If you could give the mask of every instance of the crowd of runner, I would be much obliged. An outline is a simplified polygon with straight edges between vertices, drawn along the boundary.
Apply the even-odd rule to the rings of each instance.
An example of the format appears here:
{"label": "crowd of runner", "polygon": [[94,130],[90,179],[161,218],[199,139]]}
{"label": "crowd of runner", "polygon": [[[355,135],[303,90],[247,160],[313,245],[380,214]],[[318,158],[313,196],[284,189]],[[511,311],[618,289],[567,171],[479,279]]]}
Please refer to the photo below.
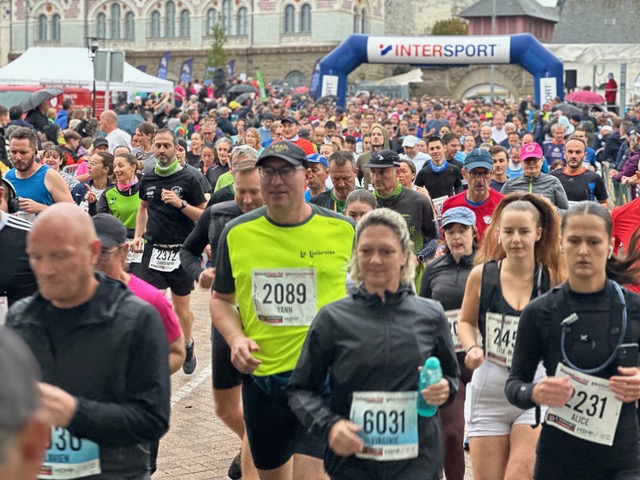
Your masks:
{"label": "crowd of runner", "polygon": [[[275,92],[262,101],[248,94],[241,103],[187,95],[174,107],[167,96],[138,98],[101,113],[97,119],[65,100],[61,112],[50,112],[48,101],[31,111],[0,107],[0,319],[0,353],[0,478],[148,479],[155,471],[161,439],[170,426],[170,374],[194,374],[198,360],[192,335],[194,323],[211,322],[211,347],[214,412],[243,443],[229,470],[229,478],[304,479],[465,479],[465,447],[470,451],[474,479],[640,479],[639,399],[640,285],[640,127],[635,107],[621,117],[597,108],[570,108],[556,100],[540,109],[527,98],[518,103],[423,98],[391,99],[362,91],[343,106]],[[194,318],[190,303],[194,285],[211,290],[211,318]],[[420,368],[430,356],[440,360],[442,379],[419,390]],[[145,119],[129,134],[119,126],[119,113],[136,111]],[[439,407],[435,416],[422,416],[418,403]]]}

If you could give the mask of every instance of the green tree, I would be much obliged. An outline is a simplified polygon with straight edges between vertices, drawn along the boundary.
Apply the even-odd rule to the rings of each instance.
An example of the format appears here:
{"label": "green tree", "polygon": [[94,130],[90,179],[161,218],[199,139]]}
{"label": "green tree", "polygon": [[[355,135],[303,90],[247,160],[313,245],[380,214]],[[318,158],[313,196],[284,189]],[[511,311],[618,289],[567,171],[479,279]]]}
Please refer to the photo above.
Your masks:
{"label": "green tree", "polygon": [[213,42],[208,53],[207,66],[219,68],[226,68],[228,61],[228,53],[223,49],[227,39],[225,30],[220,21],[218,21],[212,30]]}
{"label": "green tree", "polygon": [[431,35],[468,35],[468,25],[466,21],[462,19],[458,18],[450,18],[450,19],[438,21],[435,23],[432,29]]}

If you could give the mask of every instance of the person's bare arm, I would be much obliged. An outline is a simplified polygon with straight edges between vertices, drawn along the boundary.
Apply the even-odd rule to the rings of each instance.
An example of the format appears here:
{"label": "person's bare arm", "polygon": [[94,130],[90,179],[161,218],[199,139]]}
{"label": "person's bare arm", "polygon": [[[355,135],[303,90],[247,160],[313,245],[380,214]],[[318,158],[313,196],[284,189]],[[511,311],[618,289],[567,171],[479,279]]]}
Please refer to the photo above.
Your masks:
{"label": "person's bare arm", "polygon": [[249,374],[256,370],[261,363],[261,361],[255,358],[251,353],[259,350],[257,343],[244,335],[240,315],[236,306],[236,298],[235,294],[223,294],[213,290],[211,297],[210,304],[211,316],[213,324],[226,340],[231,350],[231,360],[234,366],[242,373]]}
{"label": "person's bare arm", "polygon": [[55,203],[67,202],[68,203],[74,203],[71,193],[66,183],[60,174],[54,170],[49,169],[45,176],[45,186],[49,191]]}
{"label": "person's bare arm", "polygon": [[180,370],[183,364],[186,354],[184,338],[184,335],[182,335],[173,342],[169,344],[169,369],[171,375],[175,373]]}
{"label": "person's bare arm", "polygon": [[143,235],[146,228],[148,217],[148,201],[141,200],[140,204],[136,218],[136,226],[135,230],[134,239],[132,243],[132,248],[134,252],[138,252],[142,251],[143,247],[142,235]]}

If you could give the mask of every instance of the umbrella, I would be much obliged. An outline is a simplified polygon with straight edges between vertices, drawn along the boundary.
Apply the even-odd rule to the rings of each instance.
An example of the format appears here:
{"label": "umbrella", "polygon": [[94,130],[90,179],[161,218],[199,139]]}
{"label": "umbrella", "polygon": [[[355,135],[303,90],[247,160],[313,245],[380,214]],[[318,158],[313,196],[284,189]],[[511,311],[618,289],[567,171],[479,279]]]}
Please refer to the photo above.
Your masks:
{"label": "umbrella", "polygon": [[298,86],[300,87],[295,88],[294,93],[299,94],[307,94],[309,91],[309,87],[303,86]]}
{"label": "umbrella", "polygon": [[251,85],[247,84],[239,84],[233,86],[227,90],[227,93],[251,93],[249,92],[257,93],[256,89]]}
{"label": "umbrella", "polygon": [[567,116],[570,116],[574,114],[581,114],[582,110],[578,107],[574,105],[566,103],[562,103],[555,106],[554,109],[560,110],[564,114]]}
{"label": "umbrella", "polygon": [[140,124],[145,122],[145,119],[141,115],[137,114],[126,114],[122,115],[118,115],[118,128],[122,129],[131,135],[135,132],[135,130]]}
{"label": "umbrella", "polygon": [[251,98],[251,93],[255,93],[253,92],[249,93],[249,92],[239,95],[235,100],[235,101],[241,104],[242,104],[246,101]]}
{"label": "umbrella", "polygon": [[338,100],[338,97],[334,95],[329,94],[319,98],[316,102],[316,104],[331,103],[332,103]]}
{"label": "umbrella", "polygon": [[575,103],[588,104],[601,104],[605,103],[605,99],[601,95],[591,91],[583,90],[579,90],[581,91],[576,91],[569,94],[565,97],[565,100]]}
{"label": "umbrella", "polygon": [[46,101],[65,92],[61,88],[46,88],[41,90],[40,90],[33,93],[28,97],[20,103],[20,107],[22,107],[24,111],[28,111],[36,109],[39,105]]}

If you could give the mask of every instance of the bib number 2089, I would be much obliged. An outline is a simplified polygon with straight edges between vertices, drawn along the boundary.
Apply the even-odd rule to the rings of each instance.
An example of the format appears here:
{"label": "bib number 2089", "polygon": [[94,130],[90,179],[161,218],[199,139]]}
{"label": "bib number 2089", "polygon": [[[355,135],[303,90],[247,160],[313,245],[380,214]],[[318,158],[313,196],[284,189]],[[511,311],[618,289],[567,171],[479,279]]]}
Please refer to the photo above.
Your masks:
{"label": "bib number 2089", "polygon": [[303,283],[294,284],[294,283],[276,283],[272,284],[266,284],[262,286],[265,294],[263,300],[263,304],[274,304],[281,305],[285,303],[290,304],[296,303],[299,304],[305,304],[307,296],[306,285]]}

